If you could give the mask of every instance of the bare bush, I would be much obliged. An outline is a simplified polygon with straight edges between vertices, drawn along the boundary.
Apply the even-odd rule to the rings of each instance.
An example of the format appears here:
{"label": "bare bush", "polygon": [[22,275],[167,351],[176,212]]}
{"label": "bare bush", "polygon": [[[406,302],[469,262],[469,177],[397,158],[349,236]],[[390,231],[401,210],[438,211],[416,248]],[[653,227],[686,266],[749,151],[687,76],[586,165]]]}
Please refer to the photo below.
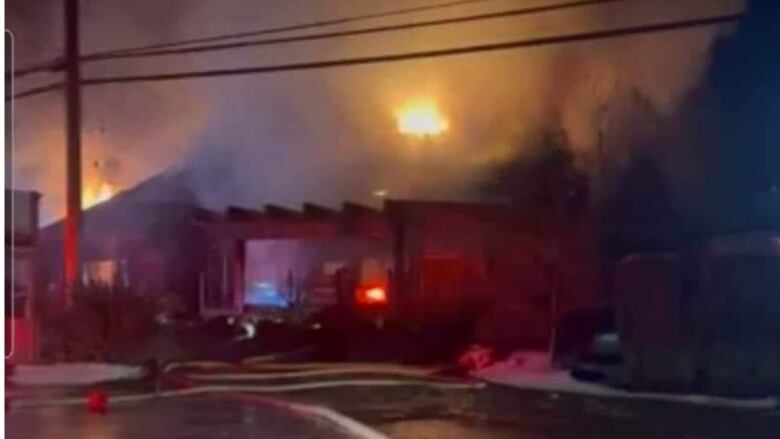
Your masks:
{"label": "bare bush", "polygon": [[40,304],[41,354],[44,359],[59,361],[110,361],[116,353],[141,344],[149,340],[156,330],[155,316],[157,311],[157,304],[154,297],[134,295],[129,289],[91,286],[81,288],[73,293],[71,306],[65,311],[53,298],[43,299]]}

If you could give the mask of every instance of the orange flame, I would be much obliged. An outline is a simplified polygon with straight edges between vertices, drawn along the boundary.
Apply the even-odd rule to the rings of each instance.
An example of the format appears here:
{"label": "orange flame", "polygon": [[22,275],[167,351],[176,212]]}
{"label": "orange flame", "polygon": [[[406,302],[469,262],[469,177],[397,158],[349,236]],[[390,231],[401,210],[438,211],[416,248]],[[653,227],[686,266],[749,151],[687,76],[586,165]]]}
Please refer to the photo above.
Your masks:
{"label": "orange flame", "polygon": [[84,191],[82,195],[82,205],[85,209],[104,202],[110,199],[115,194],[115,188],[107,182],[102,182],[91,187],[88,186]]}
{"label": "orange flame", "polygon": [[397,114],[397,119],[398,129],[400,133],[409,135],[423,137],[440,135],[449,129],[449,123],[444,117],[435,103],[431,102],[414,102],[403,107]]}

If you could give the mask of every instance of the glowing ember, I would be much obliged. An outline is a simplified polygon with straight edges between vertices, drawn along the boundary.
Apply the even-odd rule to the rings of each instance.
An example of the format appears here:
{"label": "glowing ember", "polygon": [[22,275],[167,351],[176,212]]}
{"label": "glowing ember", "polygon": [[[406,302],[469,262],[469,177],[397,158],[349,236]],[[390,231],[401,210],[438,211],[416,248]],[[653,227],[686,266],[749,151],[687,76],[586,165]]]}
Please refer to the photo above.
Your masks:
{"label": "glowing ember", "polygon": [[103,182],[98,185],[91,187],[87,187],[82,195],[82,204],[83,208],[88,208],[108,200],[114,195],[115,191],[113,186],[105,182]]}
{"label": "glowing ember", "polygon": [[441,134],[447,130],[449,126],[448,121],[444,118],[435,104],[430,102],[419,102],[405,106],[399,111],[397,117],[398,130],[403,134],[418,136],[432,136]]}

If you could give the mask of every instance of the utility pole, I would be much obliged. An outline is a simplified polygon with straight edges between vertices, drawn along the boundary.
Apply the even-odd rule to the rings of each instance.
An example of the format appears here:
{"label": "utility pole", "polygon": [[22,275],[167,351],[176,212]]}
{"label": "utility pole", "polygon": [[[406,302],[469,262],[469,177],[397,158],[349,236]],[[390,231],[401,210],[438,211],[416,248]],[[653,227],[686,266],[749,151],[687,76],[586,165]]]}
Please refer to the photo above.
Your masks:
{"label": "utility pole", "polygon": [[66,155],[66,180],[66,212],[64,246],[64,275],[65,279],[64,302],[66,306],[70,305],[74,289],[78,286],[81,266],[80,254],[81,246],[80,233],[81,223],[81,113],[79,25],[79,0],[65,0],[64,4],[65,34],[65,75]]}

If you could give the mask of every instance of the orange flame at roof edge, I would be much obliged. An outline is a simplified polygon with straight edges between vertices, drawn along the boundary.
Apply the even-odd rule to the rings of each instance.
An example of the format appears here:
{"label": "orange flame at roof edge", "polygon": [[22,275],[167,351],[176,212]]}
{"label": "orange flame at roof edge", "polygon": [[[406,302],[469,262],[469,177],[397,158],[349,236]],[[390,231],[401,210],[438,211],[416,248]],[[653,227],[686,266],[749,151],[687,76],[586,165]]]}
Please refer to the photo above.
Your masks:
{"label": "orange flame at roof edge", "polygon": [[109,200],[116,192],[115,188],[110,184],[106,182],[102,182],[86,186],[82,194],[82,207],[86,209]]}

